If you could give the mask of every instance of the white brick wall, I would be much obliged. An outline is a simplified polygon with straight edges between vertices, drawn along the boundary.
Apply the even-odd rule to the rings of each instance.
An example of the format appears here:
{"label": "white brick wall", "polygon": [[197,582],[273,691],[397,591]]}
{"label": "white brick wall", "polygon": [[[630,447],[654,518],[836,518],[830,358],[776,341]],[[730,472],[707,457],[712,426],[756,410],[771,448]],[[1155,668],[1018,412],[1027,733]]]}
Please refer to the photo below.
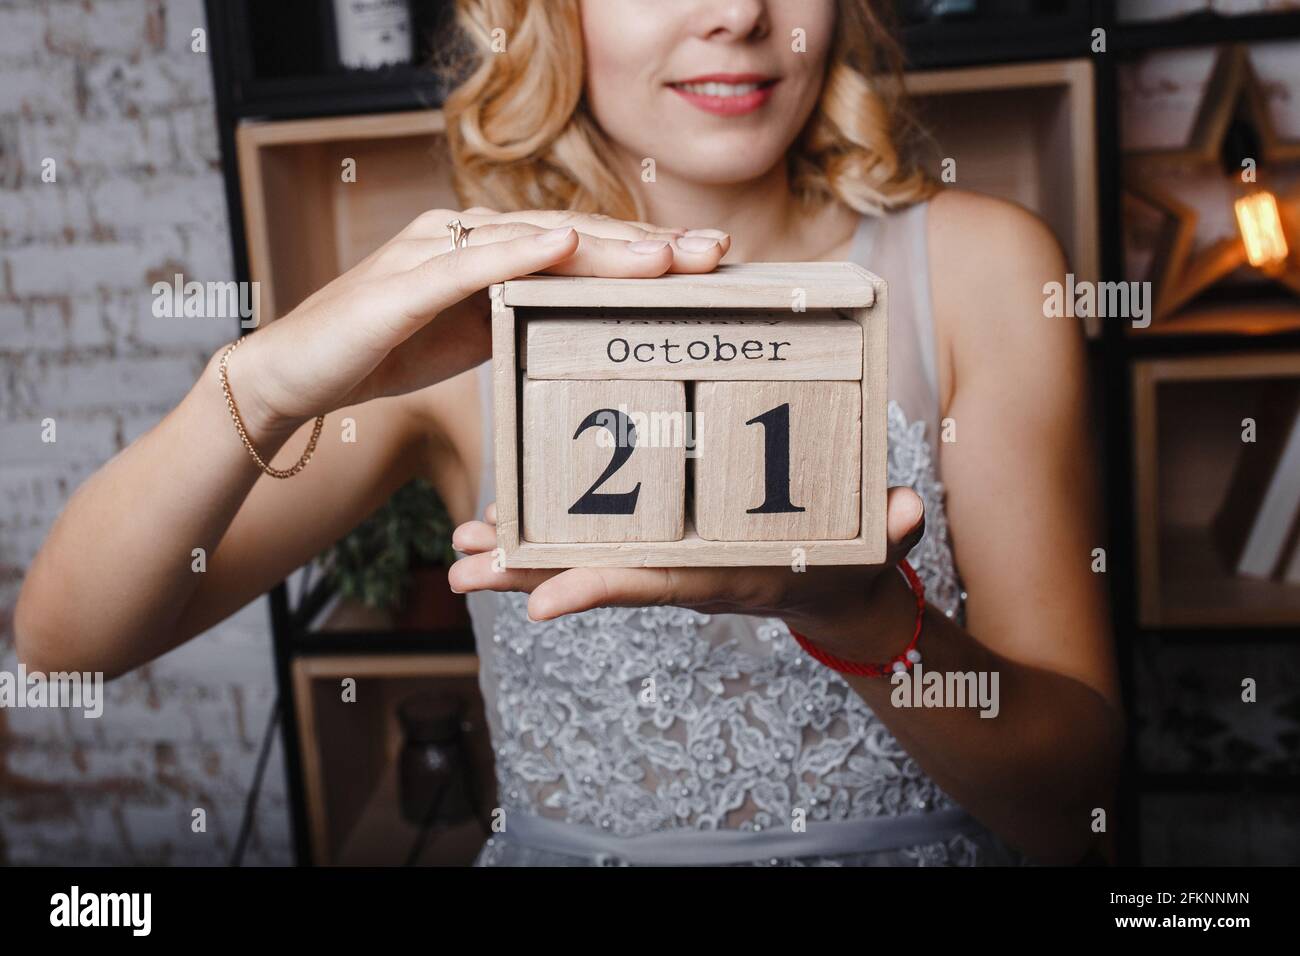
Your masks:
{"label": "white brick wall", "polygon": [[[191,386],[211,351],[238,333],[235,320],[154,319],[150,284],[180,270],[188,279],[225,280],[232,276],[208,59],[190,51],[190,30],[204,25],[201,0],[0,0],[0,670],[14,670],[10,613],[24,572],[54,518],[86,475],[154,424]],[[105,714],[97,721],[59,710],[0,710],[0,863],[221,864],[230,857],[275,691],[266,604],[259,600],[207,634],[106,688]],[[282,760],[277,746],[268,770],[246,863],[286,863],[290,858]],[[193,808],[207,809],[207,834],[190,832]],[[49,156],[57,163],[57,183],[41,182],[41,161]],[[56,418],[57,443],[40,442],[41,420]]]}

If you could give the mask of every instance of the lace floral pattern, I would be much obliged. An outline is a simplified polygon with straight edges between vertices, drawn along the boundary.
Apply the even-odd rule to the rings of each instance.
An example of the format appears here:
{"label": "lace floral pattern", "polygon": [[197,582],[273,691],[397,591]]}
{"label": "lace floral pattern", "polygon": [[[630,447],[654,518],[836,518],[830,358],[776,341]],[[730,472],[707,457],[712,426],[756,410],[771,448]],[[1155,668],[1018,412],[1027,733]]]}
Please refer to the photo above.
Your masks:
{"label": "lace floral pattern", "polygon": [[[603,608],[540,624],[526,621],[526,595],[508,594],[499,597],[495,626],[485,658],[496,686],[496,764],[503,808],[594,826],[623,837],[676,828],[755,830],[788,825],[798,808],[812,821],[920,813],[954,806],[839,675],[810,661],[779,620],[706,615],[675,607]],[[942,487],[936,477],[923,422],[910,423],[898,404],[889,402],[889,485],[910,484],[926,501],[926,534],[911,555],[932,604],[951,616],[960,615],[963,595],[949,546]],[[975,863],[979,855],[974,842],[961,838],[887,854],[890,863]],[[504,862],[508,841],[495,840],[484,849],[480,863]],[[849,857],[807,862],[855,862]]]}
{"label": "lace floral pattern", "polygon": [[[991,834],[978,834],[972,837],[959,835],[947,840],[891,851],[846,854],[832,857],[809,857],[762,860],[735,866],[780,866],[785,867],[934,866],[1017,865],[1024,863]],[[608,858],[571,856],[513,843],[503,838],[495,837],[488,840],[474,864],[478,866],[622,866],[624,862]]]}

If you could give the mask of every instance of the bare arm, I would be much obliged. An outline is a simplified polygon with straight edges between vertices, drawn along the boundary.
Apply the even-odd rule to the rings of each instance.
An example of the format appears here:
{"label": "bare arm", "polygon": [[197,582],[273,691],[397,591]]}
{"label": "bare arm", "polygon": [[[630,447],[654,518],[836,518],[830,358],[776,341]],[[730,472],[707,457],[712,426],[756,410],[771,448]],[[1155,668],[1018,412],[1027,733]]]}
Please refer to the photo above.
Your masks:
{"label": "bare arm", "polygon": [[[487,359],[489,337],[483,289],[494,282],[540,270],[571,274],[634,276],[712,269],[725,252],[726,240],[686,250],[644,224],[538,211],[505,216],[487,210],[434,211],[418,218],[404,232],[286,316],[255,332],[230,358],[230,384],[256,448],[281,468],[298,460],[315,415],[331,413],[309,468],[287,481],[262,476],[239,441],[218,384],[215,355],[189,394],[165,419],[104,466],[79,489],[56,523],[25,579],[14,615],[18,654],[37,670],[100,670],[115,676],[168,650],[237,610],[354,526],[449,442],[426,409],[459,373]],[[448,252],[446,223],[456,215],[475,227],[469,248]],[[346,416],[355,419],[356,444],[340,442],[339,424]],[[206,572],[195,572],[195,549],[204,549]],[[451,479],[459,467],[453,462],[432,471]]]}
{"label": "bare arm", "polygon": [[[310,467],[288,482],[262,476],[236,435],[218,383],[215,356],[183,401],[158,424],[89,478],[64,508],[27,575],[15,614],[19,655],[37,670],[84,669],[118,675],[167,651],[234,612],[353,527],[413,472],[415,431],[400,398],[377,401],[331,416]],[[289,467],[300,455],[311,425],[293,430],[253,425],[253,442],[279,467]],[[338,441],[336,417],[357,417],[359,433],[367,437],[363,454]],[[238,397],[240,380],[232,360],[232,389]],[[205,571],[197,574],[195,549],[201,549]]]}
{"label": "bare arm", "polygon": [[[978,818],[1041,861],[1073,862],[1094,839],[1092,810],[1101,806],[1113,821],[1113,791],[1123,735],[1103,579],[1091,572],[1092,550],[1102,544],[1082,337],[1076,322],[1043,317],[1043,283],[1064,278],[1065,262],[1049,232],[1029,214],[983,197],[951,192],[935,199],[931,212],[930,245],[942,388],[956,441],[938,442],[952,542],[967,594],[965,629],[930,607],[924,625],[923,667],[928,671],[998,673],[998,716],[984,719],[976,709],[900,709],[890,703],[890,683],[850,677],[849,681],[935,781]],[[907,633],[911,611],[905,601],[893,634]],[[970,240],[973,235],[997,256],[984,256]],[[888,581],[895,593],[905,590],[896,575]]]}

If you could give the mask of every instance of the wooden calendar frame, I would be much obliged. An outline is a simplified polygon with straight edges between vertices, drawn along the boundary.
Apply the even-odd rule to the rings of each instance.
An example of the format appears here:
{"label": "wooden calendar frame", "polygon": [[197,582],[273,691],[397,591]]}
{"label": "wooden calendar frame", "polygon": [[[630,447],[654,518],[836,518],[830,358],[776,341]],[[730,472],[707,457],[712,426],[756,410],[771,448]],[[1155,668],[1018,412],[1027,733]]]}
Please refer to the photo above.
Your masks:
{"label": "wooden calendar frame", "polygon": [[[668,275],[650,280],[532,276],[493,285],[490,290],[493,354],[494,451],[496,476],[498,545],[507,568],[740,566],[789,565],[800,558],[809,565],[867,565],[883,563],[886,554],[888,315],[886,282],[857,264],[842,262],[728,264],[704,275]],[[718,541],[700,539],[688,513],[683,539],[658,542],[539,543],[522,539],[521,432],[521,333],[526,319],[544,317],[548,308],[606,309],[612,316],[625,309],[791,309],[795,289],[801,290],[806,310],[834,310],[862,327],[861,518],[857,537],[842,540]],[[790,311],[793,321],[808,313]]]}

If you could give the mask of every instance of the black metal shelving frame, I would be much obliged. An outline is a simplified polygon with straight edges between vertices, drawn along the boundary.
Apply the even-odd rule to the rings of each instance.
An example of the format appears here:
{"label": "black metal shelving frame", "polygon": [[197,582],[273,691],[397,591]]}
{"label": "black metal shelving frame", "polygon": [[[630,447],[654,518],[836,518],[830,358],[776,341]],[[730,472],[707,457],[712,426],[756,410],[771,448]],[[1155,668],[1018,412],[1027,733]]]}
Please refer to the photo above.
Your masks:
{"label": "black metal shelving frame", "polygon": [[[1300,38],[1300,12],[1224,18],[1210,15],[1156,23],[1126,24],[1116,21],[1114,0],[1070,0],[1061,15],[1036,19],[938,22],[904,27],[909,69],[930,69],[1087,57],[1094,65],[1101,278],[1123,280],[1117,71],[1121,62],[1149,51],[1234,42],[1268,42]],[[1136,550],[1132,472],[1131,365],[1140,358],[1300,347],[1300,331],[1266,335],[1200,335],[1134,336],[1113,320],[1089,346],[1090,362],[1097,382],[1104,436],[1103,485],[1108,505],[1108,574],[1124,696],[1130,702],[1135,694],[1133,656],[1137,641],[1156,636],[1172,640],[1232,644],[1294,640],[1294,628],[1266,627],[1149,629],[1139,626],[1136,610]],[[253,76],[249,42],[248,0],[206,0],[219,135],[236,278],[247,282],[250,277],[234,133],[240,120],[301,118],[437,108],[446,92],[439,79],[410,67],[357,75],[264,79]],[[292,662],[299,654],[388,654],[473,651],[470,632],[421,633],[375,632],[312,633],[309,624],[328,596],[318,587],[295,608],[283,582],[270,591],[270,609],[295,853],[299,864],[309,859],[303,773],[293,695]],[[1233,773],[1151,774],[1137,766],[1135,740],[1130,739],[1119,794],[1118,860],[1124,864],[1141,863],[1137,827],[1143,793],[1287,793],[1300,791],[1300,777]],[[1106,53],[1092,51],[1095,29],[1105,30]]]}

